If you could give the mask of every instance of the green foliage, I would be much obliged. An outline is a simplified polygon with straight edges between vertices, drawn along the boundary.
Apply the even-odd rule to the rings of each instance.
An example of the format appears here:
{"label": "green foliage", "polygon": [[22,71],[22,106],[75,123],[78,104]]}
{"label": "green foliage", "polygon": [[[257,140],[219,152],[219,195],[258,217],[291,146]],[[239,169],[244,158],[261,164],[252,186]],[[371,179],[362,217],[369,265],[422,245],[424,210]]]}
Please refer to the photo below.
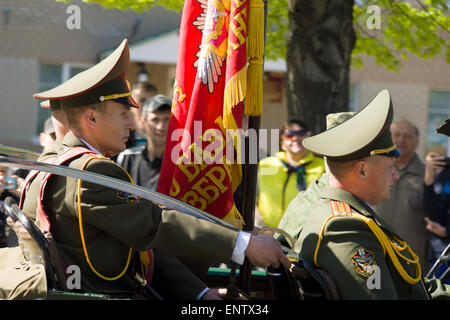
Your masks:
{"label": "green foliage", "polygon": [[267,20],[266,45],[266,49],[265,53],[267,58],[273,60],[279,57],[284,58],[286,57],[286,52],[287,48],[286,41],[289,28],[288,9],[288,0],[269,0],[269,4]]}
{"label": "green foliage", "polygon": [[[372,56],[378,65],[383,65],[388,69],[394,71],[401,67],[402,60],[406,60],[409,54],[414,54],[421,58],[430,58],[440,55],[444,55],[450,64],[450,29],[449,0],[413,0],[408,2],[391,0],[356,0],[353,13],[354,27],[357,39],[355,47],[352,53],[352,66],[359,69],[363,64],[362,56],[366,55]],[[285,58],[286,54],[286,43],[289,26],[288,15],[288,0],[269,0],[269,6],[267,26],[267,36],[266,53],[268,58],[274,58],[278,57]],[[373,12],[368,10],[369,5],[377,5],[380,9],[381,28],[373,30],[369,29],[367,20],[373,17]]]}
{"label": "green foliage", "polygon": [[[361,55],[366,54],[374,57],[377,64],[384,65],[387,69],[395,71],[401,66],[401,61],[407,59],[409,54],[413,54],[421,58],[430,58],[440,55],[444,55],[450,64],[450,17],[448,13],[448,1],[437,0],[413,1],[373,0],[369,1],[358,1],[354,8],[354,27],[357,37],[357,41],[352,54],[352,66],[359,68],[362,64]],[[380,9],[381,29],[370,30],[367,24],[367,19],[373,14],[367,10],[369,5],[377,5]]]}
{"label": "green foliage", "polygon": [[[450,64],[450,29],[449,0],[414,0],[410,1],[380,0],[355,0],[353,16],[355,30],[357,38],[356,44],[352,54],[352,66],[358,68],[363,65],[362,56],[367,55],[372,56],[378,64],[383,65],[390,70],[397,70],[401,65],[401,61],[408,58],[408,54],[412,53],[422,58],[431,58],[437,55],[445,55],[446,61]],[[286,58],[286,41],[289,28],[288,9],[288,0],[269,0],[266,40],[266,55],[268,59]],[[85,0],[83,1],[100,4],[108,8],[114,8],[123,10],[130,9],[140,12],[150,9],[153,5],[161,5],[170,10],[180,11],[184,4],[183,0]],[[381,28],[372,30],[368,27],[368,19],[373,19],[373,13],[367,9],[371,4],[380,7],[380,16]],[[68,3],[72,0],[56,0]]]}
{"label": "green foliage", "polygon": [[[109,9],[116,9],[125,10],[130,9],[138,12],[142,12],[149,9],[155,5],[160,5],[165,7],[171,10],[179,11],[182,9],[184,2],[183,0],[165,0],[161,1],[157,0],[83,0],[83,2],[88,3],[94,3],[99,4]],[[71,0],[55,0],[58,2],[63,2],[67,4],[73,1]]]}

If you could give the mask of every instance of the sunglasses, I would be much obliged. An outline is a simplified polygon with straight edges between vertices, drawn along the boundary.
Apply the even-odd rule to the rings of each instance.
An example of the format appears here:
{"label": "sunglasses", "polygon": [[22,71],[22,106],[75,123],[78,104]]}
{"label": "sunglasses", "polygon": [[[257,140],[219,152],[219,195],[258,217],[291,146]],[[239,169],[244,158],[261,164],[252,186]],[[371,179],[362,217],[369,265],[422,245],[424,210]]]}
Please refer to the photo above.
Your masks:
{"label": "sunglasses", "polygon": [[305,130],[289,130],[284,133],[284,136],[287,138],[291,138],[295,136],[306,136],[308,132]]}

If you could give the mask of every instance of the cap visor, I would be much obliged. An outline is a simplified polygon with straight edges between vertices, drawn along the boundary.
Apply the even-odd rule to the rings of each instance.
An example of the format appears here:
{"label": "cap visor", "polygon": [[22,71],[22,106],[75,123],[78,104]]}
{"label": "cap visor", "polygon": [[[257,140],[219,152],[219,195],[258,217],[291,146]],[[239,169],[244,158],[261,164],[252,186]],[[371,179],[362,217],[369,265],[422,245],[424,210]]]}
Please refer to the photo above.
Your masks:
{"label": "cap visor", "polygon": [[401,155],[401,154],[397,148],[388,153],[384,154],[378,154],[381,155],[392,157],[400,157]]}
{"label": "cap visor", "polygon": [[111,99],[111,101],[114,101],[121,104],[136,108],[140,108],[139,107],[136,102],[135,102],[133,98],[129,97],[122,97],[124,98]]}

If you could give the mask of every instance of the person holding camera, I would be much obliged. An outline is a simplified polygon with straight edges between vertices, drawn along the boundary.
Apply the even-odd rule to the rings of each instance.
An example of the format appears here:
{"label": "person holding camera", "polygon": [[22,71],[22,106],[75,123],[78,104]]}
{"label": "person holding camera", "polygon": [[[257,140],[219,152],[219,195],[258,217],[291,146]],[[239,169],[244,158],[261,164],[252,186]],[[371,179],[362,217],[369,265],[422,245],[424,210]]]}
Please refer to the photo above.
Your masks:
{"label": "person holding camera", "polygon": [[[450,212],[450,159],[435,152],[431,152],[426,156],[425,163],[424,192],[423,201],[426,214],[425,220],[427,229],[432,233],[429,246],[431,263],[433,264],[450,242],[450,220],[449,216]],[[443,270],[438,270],[436,276],[440,276]]]}
{"label": "person holding camera", "polygon": [[[0,206],[4,200],[8,197],[12,197],[18,202],[20,197],[20,193],[18,185],[18,179],[21,179],[16,176],[9,176],[9,168],[0,166]],[[8,246],[7,237],[7,228],[6,217],[4,213],[0,211],[0,248]]]}

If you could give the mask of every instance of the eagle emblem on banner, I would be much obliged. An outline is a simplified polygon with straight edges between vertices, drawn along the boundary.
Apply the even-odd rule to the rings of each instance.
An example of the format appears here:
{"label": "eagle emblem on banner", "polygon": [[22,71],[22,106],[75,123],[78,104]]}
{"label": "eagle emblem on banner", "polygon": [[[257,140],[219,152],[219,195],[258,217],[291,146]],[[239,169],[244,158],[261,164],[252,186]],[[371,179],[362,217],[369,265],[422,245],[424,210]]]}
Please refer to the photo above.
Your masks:
{"label": "eagle emblem on banner", "polygon": [[198,57],[193,66],[197,68],[197,77],[202,79],[202,84],[207,86],[209,94],[214,92],[214,84],[218,82],[219,77],[222,76],[222,67],[226,59],[227,51],[228,30],[227,29],[230,10],[228,1],[215,0],[211,1],[205,0],[198,0],[203,11],[193,23],[203,33],[202,42],[196,55]]}

